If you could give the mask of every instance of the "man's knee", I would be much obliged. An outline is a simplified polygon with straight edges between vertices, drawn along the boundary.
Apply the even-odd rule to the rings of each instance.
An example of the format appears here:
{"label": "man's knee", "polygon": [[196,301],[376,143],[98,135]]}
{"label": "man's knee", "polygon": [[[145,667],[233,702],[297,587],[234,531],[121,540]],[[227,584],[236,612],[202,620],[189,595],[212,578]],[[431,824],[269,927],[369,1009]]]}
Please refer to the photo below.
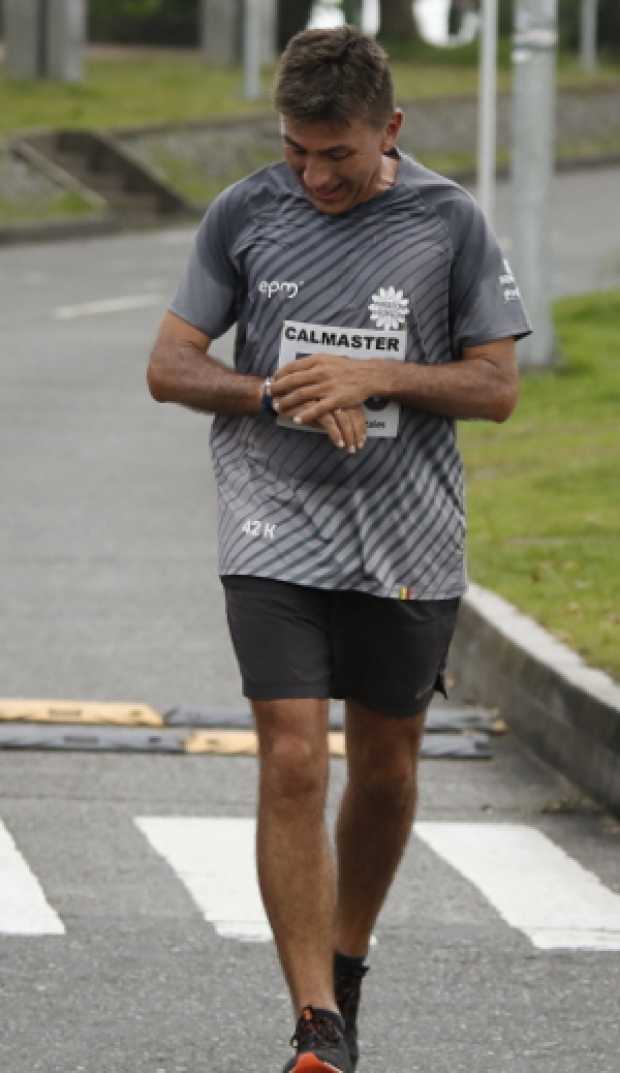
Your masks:
{"label": "man's knee", "polygon": [[417,795],[417,777],[416,764],[410,757],[405,755],[398,760],[387,763],[378,758],[374,768],[361,777],[359,771],[357,779],[351,780],[355,793],[363,795],[376,810],[377,814],[402,810],[407,812]]}
{"label": "man's knee", "polygon": [[347,743],[349,758],[349,773],[354,781],[370,786],[392,788],[401,787],[405,792],[416,779],[419,754],[424,730],[425,713],[405,718],[388,717],[350,702],[347,709]]}
{"label": "man's knee", "polygon": [[255,704],[254,708],[259,736],[259,758],[262,787],[274,797],[284,802],[315,796],[323,796],[326,790],[328,770],[327,730],[323,702],[295,702],[289,703],[277,701],[270,704]]}
{"label": "man's knee", "polygon": [[284,800],[296,799],[323,794],[325,790],[327,774],[327,764],[326,749],[315,742],[290,732],[284,732],[268,740],[268,744],[261,746],[260,757],[261,778],[263,785],[267,786],[272,793]]}

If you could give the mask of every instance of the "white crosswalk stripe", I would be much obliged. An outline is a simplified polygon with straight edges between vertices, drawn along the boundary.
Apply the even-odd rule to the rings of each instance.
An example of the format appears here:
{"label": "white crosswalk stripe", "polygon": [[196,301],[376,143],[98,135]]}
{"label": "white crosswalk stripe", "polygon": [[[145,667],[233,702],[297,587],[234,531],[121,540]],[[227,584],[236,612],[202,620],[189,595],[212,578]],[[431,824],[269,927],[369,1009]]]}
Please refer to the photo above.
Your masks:
{"label": "white crosswalk stripe", "polygon": [[134,820],[156,851],[168,862],[183,882],[205,917],[223,937],[246,941],[270,941],[272,934],[262,905],[255,872],[255,820],[248,819],[166,817],[145,817]]}
{"label": "white crosswalk stripe", "polygon": [[[620,897],[536,828],[518,824],[418,822],[414,835],[477,890],[509,926],[522,932],[538,950],[620,951]],[[255,870],[255,822],[254,818],[148,816],[135,818],[135,824],[151,846],[183,884],[208,923],[224,938],[245,942],[269,942],[273,936],[262,905]],[[0,822],[0,935],[62,935],[66,931],[58,913],[49,905],[38,878],[32,872],[6,827]]]}
{"label": "white crosswalk stripe", "polygon": [[586,870],[538,830],[524,825],[502,824],[420,823],[416,828],[418,836],[476,886],[510,925],[520,930],[540,949],[620,950],[620,896],[606,888],[594,874]]}
{"label": "white crosswalk stripe", "polygon": [[5,825],[0,821],[0,933],[12,935],[60,935],[65,933],[64,925],[57,914],[48,903],[37,877],[32,873]]}

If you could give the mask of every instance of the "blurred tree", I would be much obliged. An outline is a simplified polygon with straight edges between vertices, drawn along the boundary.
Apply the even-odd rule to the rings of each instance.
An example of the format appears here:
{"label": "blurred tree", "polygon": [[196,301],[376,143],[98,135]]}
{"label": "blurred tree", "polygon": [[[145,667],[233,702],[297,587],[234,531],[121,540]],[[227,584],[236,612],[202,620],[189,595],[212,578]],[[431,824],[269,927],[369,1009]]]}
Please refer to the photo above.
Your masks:
{"label": "blurred tree", "polygon": [[390,40],[410,41],[417,40],[419,36],[416,23],[413,14],[413,5],[412,0],[380,0],[380,10],[379,35],[383,38]]}
{"label": "blurred tree", "polygon": [[362,0],[342,0],[342,6],[346,23],[357,26],[361,26],[362,16],[362,9],[363,5]]}
{"label": "blurred tree", "polygon": [[505,37],[510,37],[513,29],[513,0],[499,0],[498,11],[498,30],[500,38]]}
{"label": "blurred tree", "polygon": [[599,42],[602,49],[615,54],[620,54],[620,5],[617,0],[599,0]]}
{"label": "blurred tree", "polygon": [[88,0],[88,34],[90,39],[133,43],[181,45],[195,46],[198,42],[199,32],[199,0]]}
{"label": "blurred tree", "polygon": [[448,16],[448,32],[450,36],[457,36],[463,28],[465,16],[472,12],[478,12],[480,8],[479,0],[451,0]]}
{"label": "blurred tree", "polygon": [[[598,7],[598,44],[601,49],[609,53],[620,53],[620,5],[617,0],[599,0]],[[577,51],[579,47],[581,0],[560,0],[559,6],[561,39],[563,47],[571,51]]]}
{"label": "blurred tree", "polygon": [[281,0],[278,4],[278,46],[280,50],[284,49],[287,43],[293,35],[305,29],[308,23],[314,5],[313,0]]}

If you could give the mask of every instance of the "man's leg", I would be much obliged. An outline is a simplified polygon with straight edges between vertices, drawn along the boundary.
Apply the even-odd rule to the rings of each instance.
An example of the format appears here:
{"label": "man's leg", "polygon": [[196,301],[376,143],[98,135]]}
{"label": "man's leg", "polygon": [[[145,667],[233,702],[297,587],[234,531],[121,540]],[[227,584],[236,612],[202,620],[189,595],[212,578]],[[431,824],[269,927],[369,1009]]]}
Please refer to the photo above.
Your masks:
{"label": "man's leg", "polygon": [[338,889],[335,936],[335,947],[339,953],[360,958],[366,955],[373,926],[393,880],[411,831],[417,800],[417,764],[426,713],[406,718],[389,717],[349,700],[346,706],[346,724],[348,780],[341,805],[336,832],[338,863]]}
{"label": "man's leg", "polygon": [[334,921],[336,898],[336,873],[324,820],[329,762],[327,728],[328,701],[323,700],[291,699],[252,702],[259,740],[260,771],[257,846],[259,885],[297,1015],[306,1005],[336,1011],[333,977]]}

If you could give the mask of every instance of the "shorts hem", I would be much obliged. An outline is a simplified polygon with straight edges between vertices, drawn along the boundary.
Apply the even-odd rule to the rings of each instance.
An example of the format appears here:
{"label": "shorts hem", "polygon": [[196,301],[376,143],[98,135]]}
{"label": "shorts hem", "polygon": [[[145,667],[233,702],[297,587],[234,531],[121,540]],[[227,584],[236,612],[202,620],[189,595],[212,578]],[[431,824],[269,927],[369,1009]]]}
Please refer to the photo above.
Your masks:
{"label": "shorts hem", "polygon": [[305,699],[315,699],[319,700],[330,699],[331,695],[329,685],[322,684],[298,685],[283,685],[277,684],[256,686],[243,682],[243,696],[250,700]]}

